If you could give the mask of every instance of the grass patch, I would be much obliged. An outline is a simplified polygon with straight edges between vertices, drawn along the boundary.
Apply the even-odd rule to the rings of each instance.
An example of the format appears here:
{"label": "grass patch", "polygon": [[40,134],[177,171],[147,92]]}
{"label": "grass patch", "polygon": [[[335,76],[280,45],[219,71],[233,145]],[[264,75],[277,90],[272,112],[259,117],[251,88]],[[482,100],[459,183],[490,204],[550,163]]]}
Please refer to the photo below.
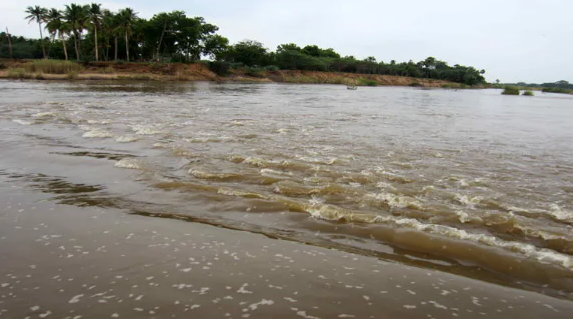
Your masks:
{"label": "grass patch", "polygon": [[152,80],[152,78],[150,76],[141,74],[142,75],[120,75],[116,77],[116,79],[127,80],[143,80],[147,81],[148,80]]}
{"label": "grass patch", "polygon": [[573,90],[571,90],[563,88],[559,88],[553,87],[555,88],[544,88],[543,87],[542,92],[547,93],[562,93],[566,94],[573,93]]}
{"label": "grass patch", "polygon": [[78,78],[78,72],[76,71],[70,70],[72,71],[67,72],[66,74],[68,79],[74,79]]}
{"label": "grass patch", "polygon": [[178,81],[190,81],[191,79],[191,77],[190,76],[186,74],[186,72],[177,71],[177,73],[175,75],[175,79]]}
{"label": "grass patch", "polygon": [[29,62],[24,65],[25,70],[30,73],[35,73],[58,74],[69,74],[70,72],[74,72],[78,73],[84,69],[81,65],[71,61],[53,60],[48,60],[45,59],[41,60],[37,60]]}
{"label": "grass patch", "polygon": [[285,77],[285,82],[290,83],[297,83],[306,84],[319,83],[314,78],[306,76],[295,76],[297,77],[291,76],[287,76],[289,77]]}
{"label": "grass patch", "polygon": [[373,80],[364,78],[360,78],[358,81],[358,85],[361,86],[377,86],[377,82]]}
{"label": "grass patch", "polygon": [[502,94],[505,95],[519,95],[520,93],[519,88],[512,86],[506,86],[503,91]]}
{"label": "grass patch", "polygon": [[335,77],[333,78],[328,78],[329,84],[347,84],[347,79],[343,77]]}
{"label": "grass patch", "polygon": [[411,87],[421,87],[422,85],[421,83],[417,82],[413,82],[408,85]]}
{"label": "grass patch", "polygon": [[114,70],[113,66],[109,66],[103,69],[100,69],[99,73],[106,74],[114,74],[115,72],[115,68]]}
{"label": "grass patch", "polygon": [[32,74],[28,72],[23,68],[12,68],[7,70],[7,76],[8,78],[17,79],[28,79],[33,78],[33,74]]}
{"label": "grass patch", "polygon": [[532,91],[528,90],[527,90],[521,95],[528,96],[534,96],[534,93]]}

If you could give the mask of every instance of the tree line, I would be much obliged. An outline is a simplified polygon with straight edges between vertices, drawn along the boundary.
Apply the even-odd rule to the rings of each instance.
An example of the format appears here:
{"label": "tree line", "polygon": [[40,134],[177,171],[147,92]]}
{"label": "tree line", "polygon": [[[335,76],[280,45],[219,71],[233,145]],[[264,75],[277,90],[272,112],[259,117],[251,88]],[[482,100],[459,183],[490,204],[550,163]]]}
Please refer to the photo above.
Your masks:
{"label": "tree line", "polygon": [[568,83],[570,82],[563,80],[559,80],[561,81],[542,83],[543,84],[529,83],[522,82],[514,83],[508,83],[503,85],[508,86],[512,86],[524,88],[540,88],[543,92],[554,93],[573,93],[573,83]]}
{"label": "tree line", "polygon": [[[187,17],[183,11],[156,14],[149,20],[140,18],[132,8],[125,8],[115,12],[102,8],[101,4],[80,5],[73,3],[65,6],[62,10],[55,8],[50,9],[39,6],[27,7],[26,11],[28,23],[38,23],[40,37],[39,44],[41,48],[40,55],[37,51],[33,53],[33,58],[75,59],[77,61],[102,61],[123,60],[128,61],[159,60],[163,57],[167,57],[171,60],[181,62],[191,62],[199,60],[201,56],[211,56],[228,46],[228,39],[216,34],[218,27],[208,23],[201,17]],[[48,37],[44,37],[43,30],[47,31]]]}
{"label": "tree line", "polygon": [[343,72],[367,74],[395,75],[445,80],[472,85],[485,83],[484,71],[470,66],[454,65],[430,57],[418,62],[411,61],[398,63],[394,60],[386,63],[371,57],[364,59],[358,59],[353,56],[342,56],[331,48],[321,48],[316,45],[299,46],[293,43],[280,44],[275,51],[268,50],[261,42],[247,40],[231,45],[228,39],[218,34],[218,27],[208,23],[201,17],[189,17],[182,11],[163,12],[156,14],[149,20],[139,17],[131,7],[114,12],[106,9],[99,4],[80,5],[72,3],[62,9],[31,6],[25,9],[27,21],[38,25],[40,39],[36,40],[13,36],[5,32],[0,33],[0,57],[27,58],[46,58],[82,61],[152,61],[175,62],[197,62],[204,58],[211,59],[210,65],[215,72],[225,74],[229,68],[247,68],[257,70],[276,70],[280,69]]}

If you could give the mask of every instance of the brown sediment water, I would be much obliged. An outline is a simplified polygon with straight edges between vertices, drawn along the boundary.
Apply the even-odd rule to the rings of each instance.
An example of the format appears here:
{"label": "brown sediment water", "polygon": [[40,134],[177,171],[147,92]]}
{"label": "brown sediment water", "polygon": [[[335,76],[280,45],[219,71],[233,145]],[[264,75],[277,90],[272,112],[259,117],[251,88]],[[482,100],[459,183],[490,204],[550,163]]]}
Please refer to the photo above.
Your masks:
{"label": "brown sediment water", "polygon": [[0,182],[2,193],[0,248],[0,315],[9,318],[40,317],[183,317],[312,317],[401,318],[507,316],[565,318],[573,306],[573,133],[569,128],[572,97],[549,94],[528,98],[501,96],[498,90],[424,90],[394,87],[364,88],[354,91],[332,85],[98,82],[54,83],[0,81]]}

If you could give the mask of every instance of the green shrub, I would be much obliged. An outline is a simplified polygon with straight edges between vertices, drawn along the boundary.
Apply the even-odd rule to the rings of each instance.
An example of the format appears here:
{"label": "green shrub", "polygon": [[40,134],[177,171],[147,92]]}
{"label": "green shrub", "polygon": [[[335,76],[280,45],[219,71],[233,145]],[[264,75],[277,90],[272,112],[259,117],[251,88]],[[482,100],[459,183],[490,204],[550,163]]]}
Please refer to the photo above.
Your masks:
{"label": "green shrub", "polygon": [[234,63],[230,63],[230,68],[233,69],[240,69],[246,66],[245,65],[245,64],[241,62],[232,62]]}
{"label": "green shrub", "polygon": [[418,82],[413,82],[409,84],[409,86],[414,87],[418,87],[422,86],[422,84]]}
{"label": "green shrub", "polygon": [[208,65],[210,70],[220,76],[225,76],[229,74],[230,64],[231,63],[219,61],[210,61]]}
{"label": "green shrub", "polygon": [[262,77],[263,75],[264,69],[257,67],[249,67],[245,68],[245,75],[253,77]]}
{"label": "green shrub", "polygon": [[501,93],[504,95],[519,95],[520,93],[519,88],[512,86],[505,86],[504,91]]}
{"label": "green shrub", "polygon": [[528,90],[527,90],[521,95],[528,96],[534,96],[534,93],[532,91]]}
{"label": "green shrub", "polygon": [[281,69],[278,66],[274,65],[268,65],[264,67],[264,70],[269,71],[277,71]]}
{"label": "green shrub", "polygon": [[363,86],[377,86],[377,82],[371,79],[360,78],[358,81],[358,85]]}
{"label": "green shrub", "polygon": [[67,74],[71,72],[75,72],[77,73],[83,70],[83,67],[79,64],[71,61],[53,60],[48,60],[45,59],[41,60],[36,60],[25,64],[24,67],[28,73],[39,73],[54,74]]}
{"label": "green shrub", "polygon": [[451,88],[451,85],[446,83],[445,83],[441,85],[442,88],[447,89]]}
{"label": "green shrub", "polygon": [[8,68],[7,67],[7,66],[4,62],[0,62],[0,70]]}

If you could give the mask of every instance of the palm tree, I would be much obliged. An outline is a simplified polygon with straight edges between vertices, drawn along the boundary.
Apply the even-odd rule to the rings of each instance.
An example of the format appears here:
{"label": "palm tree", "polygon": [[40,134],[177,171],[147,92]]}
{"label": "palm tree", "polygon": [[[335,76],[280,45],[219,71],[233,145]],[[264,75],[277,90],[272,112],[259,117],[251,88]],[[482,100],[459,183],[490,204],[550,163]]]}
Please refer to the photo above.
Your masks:
{"label": "palm tree", "polygon": [[132,26],[135,20],[138,18],[136,13],[130,8],[125,8],[120,11],[118,15],[119,17],[119,23],[121,27],[124,32],[126,51],[127,61],[129,62],[130,58],[129,57],[129,36],[132,32]]}
{"label": "palm tree", "polygon": [[26,11],[24,12],[28,14],[29,15],[24,18],[29,20],[27,21],[30,23],[34,21],[38,23],[39,27],[41,44],[42,44],[43,56],[45,60],[46,56],[46,52],[42,33],[42,27],[41,25],[44,20],[45,22],[45,18],[47,14],[47,9],[36,5],[37,6],[31,7],[32,6],[27,7]]}
{"label": "palm tree", "polygon": [[104,38],[106,42],[106,48],[108,48],[106,55],[107,58],[109,55],[109,49],[111,46],[108,41],[113,37],[114,43],[114,60],[118,60],[118,38],[123,34],[122,28],[120,22],[119,14],[116,14],[108,10],[103,10],[102,29]]}
{"label": "palm tree", "polygon": [[111,38],[114,34],[114,30],[116,27],[114,23],[116,19],[114,14],[109,10],[105,9],[102,12],[101,30],[105,44],[104,43],[105,52],[105,56],[104,58],[106,61],[109,60],[109,49],[111,46],[109,42]]}
{"label": "palm tree", "polygon": [[68,55],[66,46],[65,41],[65,35],[67,32],[67,27],[66,23],[62,19],[62,13],[58,10],[52,7],[49,11],[46,17],[47,22],[46,27],[49,33],[52,34],[52,38],[55,38],[56,34],[58,34],[62,43],[65,59],[68,60]]}
{"label": "palm tree", "polygon": [[65,5],[64,17],[67,21],[68,25],[74,36],[74,43],[77,61],[81,60],[80,59],[80,45],[81,35],[85,27],[86,13],[86,6],[82,6],[73,3],[69,5]]}
{"label": "palm tree", "polygon": [[94,45],[95,57],[96,61],[99,61],[98,46],[98,34],[97,32],[102,20],[103,15],[101,9],[101,4],[92,3],[87,10],[87,17],[93,29],[94,33]]}

